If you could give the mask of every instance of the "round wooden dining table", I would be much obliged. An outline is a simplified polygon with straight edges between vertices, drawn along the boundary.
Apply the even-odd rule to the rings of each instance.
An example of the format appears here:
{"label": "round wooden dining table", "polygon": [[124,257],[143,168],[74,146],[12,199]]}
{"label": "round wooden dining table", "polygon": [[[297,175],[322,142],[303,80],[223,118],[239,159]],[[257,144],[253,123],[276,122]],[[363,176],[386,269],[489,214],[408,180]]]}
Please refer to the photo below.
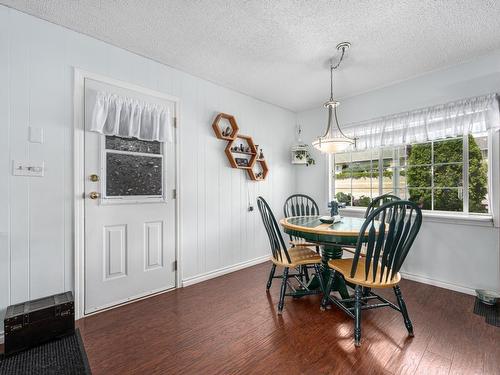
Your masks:
{"label": "round wooden dining table", "polygon": [[[342,247],[350,246],[351,247],[355,246],[358,240],[360,230],[365,220],[364,218],[349,217],[343,216],[340,222],[329,224],[323,223],[319,220],[320,216],[297,216],[282,219],[280,223],[286,233],[292,236],[303,238],[308,242],[314,243],[322,247],[321,255],[322,259],[321,273],[326,284],[330,277],[331,271],[328,265],[328,260],[341,258],[343,253]],[[342,298],[350,298],[349,294],[347,290],[345,282],[342,277],[338,276],[334,280],[331,291],[338,291]],[[312,277],[310,281],[308,287],[312,289],[321,287],[316,277]]]}

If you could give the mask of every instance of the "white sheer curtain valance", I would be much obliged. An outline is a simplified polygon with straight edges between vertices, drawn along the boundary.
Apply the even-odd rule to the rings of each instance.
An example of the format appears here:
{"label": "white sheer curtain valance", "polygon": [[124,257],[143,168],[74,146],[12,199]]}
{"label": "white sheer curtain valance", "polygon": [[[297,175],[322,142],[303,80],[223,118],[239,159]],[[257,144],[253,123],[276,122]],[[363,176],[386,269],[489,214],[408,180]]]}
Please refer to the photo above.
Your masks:
{"label": "white sheer curtain valance", "polygon": [[500,126],[500,117],[497,93],[483,96],[465,99],[449,103],[388,116],[352,124],[346,126],[344,131],[347,135],[358,138],[357,143],[358,150],[415,143],[460,136],[467,134],[481,133],[491,129],[498,130]]}
{"label": "white sheer curtain valance", "polygon": [[125,137],[134,137],[142,140],[166,142],[172,142],[172,117],[169,108],[154,104],[143,102],[138,100],[98,91],[93,111],[90,130],[101,134]]}

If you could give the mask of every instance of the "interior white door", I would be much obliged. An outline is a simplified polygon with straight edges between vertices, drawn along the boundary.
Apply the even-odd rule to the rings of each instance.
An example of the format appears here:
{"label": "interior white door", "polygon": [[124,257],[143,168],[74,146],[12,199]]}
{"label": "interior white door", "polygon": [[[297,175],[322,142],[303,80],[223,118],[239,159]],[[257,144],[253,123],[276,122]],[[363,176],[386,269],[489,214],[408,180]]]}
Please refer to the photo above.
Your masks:
{"label": "interior white door", "polygon": [[85,314],[175,287],[176,226],[175,201],[175,143],[150,142],[103,135],[89,131],[95,95],[100,90],[111,92],[172,107],[170,112],[175,117],[176,103],[165,99],[86,78],[85,83],[85,266]]}

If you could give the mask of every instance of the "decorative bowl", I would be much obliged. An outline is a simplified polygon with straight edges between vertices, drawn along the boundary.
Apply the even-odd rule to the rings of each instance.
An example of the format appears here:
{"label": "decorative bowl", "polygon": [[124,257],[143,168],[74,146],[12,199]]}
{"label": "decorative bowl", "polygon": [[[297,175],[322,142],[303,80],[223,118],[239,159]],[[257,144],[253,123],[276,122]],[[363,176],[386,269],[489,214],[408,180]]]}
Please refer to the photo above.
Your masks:
{"label": "decorative bowl", "polygon": [[484,290],[480,289],[476,289],[475,291],[478,299],[483,303],[487,305],[495,305],[500,297],[500,295],[497,293],[493,291]]}
{"label": "decorative bowl", "polygon": [[318,219],[323,223],[328,224],[333,224],[342,221],[342,217],[338,215],[334,215],[336,216],[322,216]]}

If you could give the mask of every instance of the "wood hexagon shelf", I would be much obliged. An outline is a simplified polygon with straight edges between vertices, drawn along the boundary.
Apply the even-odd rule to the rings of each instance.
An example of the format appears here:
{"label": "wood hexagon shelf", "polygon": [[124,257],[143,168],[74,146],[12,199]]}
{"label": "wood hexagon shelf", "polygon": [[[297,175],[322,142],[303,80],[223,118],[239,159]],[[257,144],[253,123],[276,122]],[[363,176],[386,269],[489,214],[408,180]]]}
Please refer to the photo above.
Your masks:
{"label": "wood hexagon shelf", "polygon": [[259,181],[265,180],[267,176],[269,170],[266,161],[263,159],[256,159],[256,162],[254,166],[250,169],[248,171],[249,176],[252,180]]}
{"label": "wood hexagon shelf", "polygon": [[[218,139],[227,140],[229,141],[234,140],[238,133],[239,129],[234,116],[227,114],[223,113],[219,113],[214,120],[212,124],[213,129]],[[226,129],[221,129],[221,123],[225,120],[228,122],[231,129],[230,135],[224,133]]]}
{"label": "wood hexagon shelf", "polygon": [[[256,181],[261,181],[265,179],[269,171],[266,161],[258,158],[258,151],[253,141],[252,137],[244,135],[238,134],[239,129],[235,117],[231,115],[223,113],[219,113],[215,118],[212,124],[213,129],[217,138],[228,141],[228,143],[224,151],[232,168],[234,168],[246,170],[250,179]],[[229,124],[230,128],[221,129],[221,121],[226,120]]]}
{"label": "wood hexagon shelf", "polygon": [[[251,137],[237,134],[234,140],[229,141],[225,149],[226,156],[227,156],[230,163],[233,168],[246,169],[251,169],[255,162],[257,155],[257,151],[255,146]],[[239,139],[246,143],[246,146],[242,143],[236,144]],[[247,160],[246,164],[237,162],[240,160]]]}

